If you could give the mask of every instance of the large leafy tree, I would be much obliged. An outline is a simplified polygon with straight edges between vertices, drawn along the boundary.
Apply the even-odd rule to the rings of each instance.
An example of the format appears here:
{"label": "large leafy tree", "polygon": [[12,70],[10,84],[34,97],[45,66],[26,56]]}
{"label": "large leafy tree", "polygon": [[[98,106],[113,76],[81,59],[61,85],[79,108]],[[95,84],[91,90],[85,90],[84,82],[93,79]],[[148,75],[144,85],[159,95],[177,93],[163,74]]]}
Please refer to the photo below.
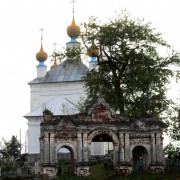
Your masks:
{"label": "large leafy tree", "polygon": [[[96,97],[99,92],[113,108],[122,115],[125,115],[131,117],[147,117],[152,116],[158,119],[164,114],[171,102],[166,96],[167,86],[172,76],[174,75],[173,66],[180,66],[180,61],[179,54],[173,50],[163,39],[161,34],[151,27],[151,23],[145,23],[144,20],[130,18],[132,17],[125,12],[122,12],[108,22],[103,24],[93,17],[90,18],[88,23],[83,23],[84,30],[81,34],[82,40],[85,47],[89,52],[89,47],[98,48],[100,51],[99,55],[92,55],[97,57],[97,62],[99,67],[98,71],[94,69],[87,74],[85,78],[88,96],[85,102],[87,108]],[[90,50],[93,54],[92,48]]]}
{"label": "large leafy tree", "polygon": [[21,148],[21,144],[20,143],[16,137],[16,136],[13,135],[9,141],[5,141],[5,146],[4,150],[9,154],[9,156],[14,158],[15,159],[19,157],[20,155]]}

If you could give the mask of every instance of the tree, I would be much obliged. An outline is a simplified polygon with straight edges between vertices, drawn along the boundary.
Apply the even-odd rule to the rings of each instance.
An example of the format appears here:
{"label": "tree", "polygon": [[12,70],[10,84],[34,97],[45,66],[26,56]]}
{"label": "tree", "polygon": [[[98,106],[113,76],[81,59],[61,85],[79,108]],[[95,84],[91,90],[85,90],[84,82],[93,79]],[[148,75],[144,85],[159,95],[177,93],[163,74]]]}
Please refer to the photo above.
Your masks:
{"label": "tree", "polygon": [[4,138],[1,138],[0,141],[0,149],[1,151],[4,147]]}
{"label": "tree", "polygon": [[178,153],[179,155],[179,148],[174,146],[172,143],[167,144],[164,148],[164,152],[165,156],[167,156],[169,159],[174,158],[175,158]]}
{"label": "tree", "polygon": [[81,35],[85,50],[95,46],[99,49],[100,53],[96,55],[99,67],[99,71],[93,70],[91,71],[85,76],[86,86],[88,96],[85,102],[85,106],[87,107],[91,104],[93,100],[97,98],[97,94],[100,93],[113,108],[122,115],[125,115],[131,117],[150,117],[152,116],[158,119],[163,115],[164,115],[169,106],[172,102],[166,96],[167,86],[172,76],[174,75],[173,66],[180,66],[180,61],[179,54],[172,49],[170,45],[162,39],[162,34],[151,28],[150,23],[146,23],[142,20],[139,19],[133,20],[128,13],[122,12],[115,18],[104,24],[97,21],[97,18],[91,17],[88,23],[84,23],[82,24],[85,30]]}
{"label": "tree", "polygon": [[180,109],[177,109],[180,107],[174,107],[170,113],[170,115],[171,115],[169,119],[170,119],[169,124],[170,124],[168,133],[169,133],[170,136],[174,141],[179,142],[180,142]]}
{"label": "tree", "polygon": [[5,141],[5,146],[4,150],[12,157],[15,159],[19,157],[20,155],[21,148],[21,144],[20,143],[14,135],[13,135],[9,141]]}

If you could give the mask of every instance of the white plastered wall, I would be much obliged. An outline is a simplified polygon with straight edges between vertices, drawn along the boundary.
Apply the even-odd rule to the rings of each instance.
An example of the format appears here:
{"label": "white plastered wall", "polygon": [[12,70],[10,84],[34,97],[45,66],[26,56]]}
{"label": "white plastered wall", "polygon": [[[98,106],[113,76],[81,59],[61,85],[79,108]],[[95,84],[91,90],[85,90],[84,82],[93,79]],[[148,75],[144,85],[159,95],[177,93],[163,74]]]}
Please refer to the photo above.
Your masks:
{"label": "white plastered wall", "polygon": [[31,87],[31,93],[30,102],[31,100],[30,109],[31,111],[49,101],[61,95],[64,96],[69,97],[69,100],[73,100],[73,103],[77,103],[80,97],[85,95],[86,94],[84,88],[84,82],[77,81],[79,82],[67,82],[57,83],[39,84],[32,84]]}
{"label": "white plastered wall", "polygon": [[[65,97],[76,105],[80,98],[81,97],[86,95],[84,88],[84,83],[83,81],[79,81],[77,82],[67,82],[57,83],[37,84],[32,84],[31,87],[31,96],[30,100],[31,102],[30,109],[31,111],[39,107],[49,101],[61,95]],[[29,129],[28,140],[28,153],[31,154],[40,153],[40,145],[39,141],[40,133],[40,126],[41,118],[43,117],[28,117],[28,125]]]}
{"label": "white plastered wall", "polygon": [[29,129],[28,134],[29,132],[28,137],[28,153],[31,154],[36,154],[40,153],[40,146],[39,142],[40,132],[40,127],[41,117],[28,117],[28,127]]}

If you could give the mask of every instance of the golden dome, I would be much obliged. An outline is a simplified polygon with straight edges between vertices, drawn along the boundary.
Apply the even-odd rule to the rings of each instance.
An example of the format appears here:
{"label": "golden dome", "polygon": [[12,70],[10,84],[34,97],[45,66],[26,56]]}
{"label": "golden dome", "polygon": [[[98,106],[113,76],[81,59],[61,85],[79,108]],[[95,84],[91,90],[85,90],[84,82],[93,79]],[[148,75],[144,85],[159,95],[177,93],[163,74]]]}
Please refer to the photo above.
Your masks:
{"label": "golden dome", "polygon": [[54,68],[59,65],[57,63],[55,58],[53,65],[49,68],[52,69]]}
{"label": "golden dome", "polygon": [[71,25],[67,27],[67,33],[69,37],[73,38],[77,38],[80,34],[80,27],[76,25],[74,18],[74,15],[73,18]]}
{"label": "golden dome", "polygon": [[42,62],[46,61],[48,57],[48,55],[43,49],[42,43],[41,42],[41,46],[40,50],[36,55],[36,57],[37,61]]}

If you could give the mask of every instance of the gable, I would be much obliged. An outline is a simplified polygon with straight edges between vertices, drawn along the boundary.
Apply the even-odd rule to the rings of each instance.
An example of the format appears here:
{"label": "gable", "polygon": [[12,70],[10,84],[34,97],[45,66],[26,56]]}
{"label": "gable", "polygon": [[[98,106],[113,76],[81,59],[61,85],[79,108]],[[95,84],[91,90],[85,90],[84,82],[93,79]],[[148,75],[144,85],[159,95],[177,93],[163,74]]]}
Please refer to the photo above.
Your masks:
{"label": "gable", "polygon": [[93,109],[91,116],[92,117],[92,121],[101,122],[108,122],[112,121],[112,115],[109,109],[102,104],[99,105]]}
{"label": "gable", "polygon": [[53,114],[54,115],[70,115],[79,113],[79,111],[75,105],[74,106],[74,102],[72,102],[73,98],[70,99],[70,96],[63,96],[61,95],[43,104],[39,107],[30,112],[23,117],[27,117],[25,118],[29,117],[42,116],[44,115],[42,113],[45,107],[50,110]]}
{"label": "gable", "polygon": [[60,120],[59,124],[57,126],[57,130],[60,131],[68,131],[74,129],[75,129],[76,126],[75,125],[71,120],[67,118],[62,118],[64,119]]}
{"label": "gable", "polygon": [[76,136],[76,127],[74,123],[70,120],[67,118],[63,118],[59,123],[57,126],[55,136],[55,138],[64,139],[75,138]]}
{"label": "gable", "polygon": [[91,107],[90,107],[88,111],[88,115],[90,115],[92,120],[92,121],[101,122],[109,122],[113,120],[113,117],[111,116],[115,115],[115,112],[114,111],[104,99],[105,98],[99,97],[94,104],[93,103]]}

